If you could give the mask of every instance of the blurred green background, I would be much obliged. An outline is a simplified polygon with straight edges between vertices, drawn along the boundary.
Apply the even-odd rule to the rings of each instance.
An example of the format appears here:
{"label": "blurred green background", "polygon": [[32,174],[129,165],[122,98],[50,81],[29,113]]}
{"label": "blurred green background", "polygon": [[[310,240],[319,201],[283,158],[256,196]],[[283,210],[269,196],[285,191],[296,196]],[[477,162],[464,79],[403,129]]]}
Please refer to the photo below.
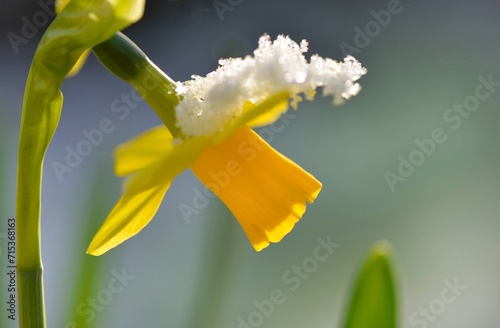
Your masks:
{"label": "blurred green background", "polygon": [[[205,75],[217,67],[217,58],[250,54],[262,34],[286,34],[296,41],[309,40],[309,53],[341,60],[345,54],[340,44],[356,46],[355,56],[369,71],[360,81],[363,91],[342,107],[332,107],[328,98],[300,104],[296,117],[279,133],[260,132],[277,149],[322,181],[323,191],[292,232],[282,241],[256,254],[235,219],[217,198],[186,223],[177,207],[182,203],[192,205],[193,188],[203,188],[189,170],[176,179],[154,220],[138,235],[98,259],[84,254],[91,237],[120,195],[121,182],[112,172],[111,150],[118,144],[161,122],[143,101],[133,99],[131,86],[113,77],[91,56],[82,71],[63,85],[65,100],[60,124],[46,157],[43,186],[42,236],[48,327],[72,327],[66,323],[77,318],[90,321],[92,327],[245,327],[240,318],[251,327],[335,327],[341,322],[353,278],[372,243],[385,238],[393,244],[397,257],[401,327],[498,327],[500,296],[500,201],[500,128],[500,69],[500,2],[491,0],[471,1],[260,1],[148,1],[144,19],[125,31],[173,80],[188,80],[192,74]],[[4,0],[0,4],[0,176],[1,234],[7,230],[7,217],[15,215],[16,157],[24,84],[34,51],[44,29],[41,2]],[[85,139],[84,131],[95,129],[103,119],[110,119],[115,127],[70,173],[55,174],[53,163],[65,164],[67,153]],[[385,177],[389,171],[397,175],[400,162],[419,150],[415,140],[431,139],[434,129],[441,129],[446,137],[403,182],[396,183],[392,191]],[[319,237],[339,244],[332,254],[305,277],[293,273],[293,265],[302,266],[317,246]],[[259,305],[278,289],[286,299],[268,314],[255,315]],[[477,100],[475,93],[481,78],[495,80],[486,100]],[[93,287],[80,290],[82,263],[96,275]],[[453,110],[461,105],[474,109],[457,128]],[[110,293],[109,282],[124,272],[127,276],[119,292]],[[8,38],[14,33],[27,40],[14,47]],[[14,327],[3,312],[1,327]],[[36,31],[23,28],[27,21],[37,23]],[[2,304],[7,293],[3,283],[0,292]],[[5,270],[4,251],[1,271]]]}

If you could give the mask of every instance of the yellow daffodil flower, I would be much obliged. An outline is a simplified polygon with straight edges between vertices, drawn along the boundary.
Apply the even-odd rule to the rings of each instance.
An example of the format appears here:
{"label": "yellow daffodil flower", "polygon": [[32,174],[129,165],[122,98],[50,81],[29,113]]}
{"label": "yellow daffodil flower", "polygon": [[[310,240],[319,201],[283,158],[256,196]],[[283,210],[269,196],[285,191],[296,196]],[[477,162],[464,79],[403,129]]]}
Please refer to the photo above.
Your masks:
{"label": "yellow daffodil flower", "polygon": [[259,40],[259,47],[251,57],[221,60],[219,69],[205,77],[194,76],[194,80],[178,84],[176,92],[182,97],[175,109],[175,119],[178,129],[172,133],[164,126],[154,128],[119,146],[115,152],[115,173],[119,176],[127,176],[122,197],[114,207],[93,239],[87,251],[93,255],[100,255],[138,233],[154,216],[174,178],[189,167],[202,183],[225,203],[239,222],[255,250],[259,251],[268,246],[270,242],[278,242],[290,231],[305,212],[307,203],[312,203],[320,192],[321,183],[292,161],[275,150],[256,133],[251,128],[274,123],[287,109],[290,98],[294,109],[304,94],[308,100],[313,98],[316,87],[323,87],[323,95],[332,95],[335,103],[339,103],[360,91],[360,86],[354,82],[367,71],[351,57],[340,63],[314,55],[308,64],[302,53],[308,49],[305,40],[299,45],[286,37],[281,36],[273,43],[267,35]]}

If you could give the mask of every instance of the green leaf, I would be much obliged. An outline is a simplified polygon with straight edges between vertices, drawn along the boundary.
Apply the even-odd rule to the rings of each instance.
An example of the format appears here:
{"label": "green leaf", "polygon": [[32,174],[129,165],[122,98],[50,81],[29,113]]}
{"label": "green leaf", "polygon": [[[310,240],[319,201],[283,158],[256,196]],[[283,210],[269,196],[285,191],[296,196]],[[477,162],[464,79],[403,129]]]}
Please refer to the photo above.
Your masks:
{"label": "green leaf", "polygon": [[17,265],[19,276],[19,315],[21,327],[45,327],[45,319],[43,301],[42,272],[40,242],[41,180],[44,156],[59,121],[63,99],[60,88],[67,74],[86,50],[108,39],[116,33],[142,17],[145,0],[72,0],[54,20],[42,38],[36,52],[27,78],[21,122],[18,163],[17,215],[18,261]]}
{"label": "green leaf", "polygon": [[357,278],[354,289],[351,296],[350,306],[346,318],[344,328],[392,328],[396,327],[397,317],[397,310],[396,289],[394,279],[394,274],[391,268],[390,259],[392,251],[392,247],[388,241],[381,241],[374,245]]}

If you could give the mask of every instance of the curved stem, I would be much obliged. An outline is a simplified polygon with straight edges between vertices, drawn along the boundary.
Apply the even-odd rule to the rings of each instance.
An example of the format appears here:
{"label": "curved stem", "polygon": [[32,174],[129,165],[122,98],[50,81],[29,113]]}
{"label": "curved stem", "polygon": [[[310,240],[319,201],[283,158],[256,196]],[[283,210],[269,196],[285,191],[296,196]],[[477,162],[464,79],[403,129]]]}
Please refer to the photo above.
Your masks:
{"label": "curved stem", "polygon": [[67,74],[86,50],[108,39],[115,33],[141,18],[144,6],[144,0],[124,0],[111,2],[98,0],[72,0],[53,21],[43,36],[35,53],[27,80],[22,112],[19,147],[16,214],[18,299],[19,303],[19,320],[21,328],[46,328],[44,297],[42,276],[43,270],[41,256],[40,232],[41,228],[41,195],[43,164],[45,153],[57,127],[62,109],[62,95],[60,88]]}
{"label": "curved stem", "polygon": [[[43,97],[38,96],[41,92],[36,85],[36,77],[44,71],[44,67],[34,62],[30,71],[28,78],[21,125],[21,132],[19,146],[17,195],[17,206],[16,210],[17,218],[16,226],[17,244],[17,260],[19,317],[20,327],[46,327],[44,297],[42,276],[43,270],[41,255],[41,242],[40,238],[41,232],[40,218],[41,208],[41,195],[43,163],[45,152],[56,128],[59,119],[62,94],[55,88],[44,88],[45,93]],[[28,108],[48,108],[44,111],[36,112],[28,110]]]}
{"label": "curved stem", "polygon": [[93,52],[99,60],[107,69],[118,77],[131,84],[157,114],[174,137],[179,137],[181,133],[179,127],[176,126],[175,113],[174,108],[178,104],[179,100],[175,90],[176,86],[174,81],[155,65],[138,46],[121,32],[118,32],[108,40],[94,47]]}

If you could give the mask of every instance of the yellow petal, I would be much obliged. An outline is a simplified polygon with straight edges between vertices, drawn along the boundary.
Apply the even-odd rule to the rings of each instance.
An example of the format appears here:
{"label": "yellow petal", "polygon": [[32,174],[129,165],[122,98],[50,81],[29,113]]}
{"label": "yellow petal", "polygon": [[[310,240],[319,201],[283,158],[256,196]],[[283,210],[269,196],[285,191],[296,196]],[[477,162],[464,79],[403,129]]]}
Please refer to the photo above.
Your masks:
{"label": "yellow petal", "polygon": [[256,105],[247,103],[242,114],[227,124],[224,130],[215,135],[212,140],[212,144],[220,143],[229,137],[243,126],[252,124],[254,126],[266,124],[270,124],[278,119],[281,114],[287,110],[289,96],[288,92],[280,92],[260,103]]}
{"label": "yellow petal", "polygon": [[70,1],[71,0],[56,0],[55,3],[55,11],[58,15]]}
{"label": "yellow petal", "polygon": [[[149,223],[155,214],[172,180],[161,179],[155,174],[149,171],[145,171],[133,177],[134,180],[128,181],[129,185],[140,185],[140,180],[145,179],[151,181],[155,178],[158,183],[161,180],[161,183],[141,188],[143,190],[139,192],[135,190],[126,190],[125,193],[114,207],[93,239],[86,253],[97,256],[103,254],[139,232],[143,227]],[[149,174],[152,176],[145,176]]]}
{"label": "yellow petal", "polygon": [[259,251],[268,246],[270,242],[278,242],[290,231],[306,210],[306,202],[311,203],[315,200],[321,188],[321,183],[289,159],[280,154],[248,127],[244,126],[229,138],[220,144],[208,146],[198,159],[191,167],[197,177],[228,206],[241,225],[254,248]]}
{"label": "yellow petal", "polygon": [[[270,107],[267,111],[253,119],[247,122],[246,124],[251,127],[258,127],[272,124],[279,119],[280,116],[288,110],[288,100],[284,101],[280,101],[275,105]],[[245,106],[243,110],[245,112],[251,110],[255,108],[255,106]]]}
{"label": "yellow petal", "polygon": [[151,129],[124,143],[116,147],[114,154],[115,160],[115,174],[119,176],[123,176],[142,170],[151,165],[161,160],[165,157],[168,152],[173,148],[172,141],[172,136],[166,127],[162,125]]}
{"label": "yellow petal", "polygon": [[90,49],[87,49],[80,57],[70,71],[68,72],[67,77],[71,77],[75,75],[80,71],[84,64],[90,52]]}
{"label": "yellow petal", "polygon": [[157,211],[166,192],[174,178],[194,162],[208,142],[207,138],[200,137],[188,140],[171,149],[162,160],[133,175],[126,180],[123,195],[114,207],[93,239],[87,251],[91,255],[100,255],[135,235],[149,223]]}

